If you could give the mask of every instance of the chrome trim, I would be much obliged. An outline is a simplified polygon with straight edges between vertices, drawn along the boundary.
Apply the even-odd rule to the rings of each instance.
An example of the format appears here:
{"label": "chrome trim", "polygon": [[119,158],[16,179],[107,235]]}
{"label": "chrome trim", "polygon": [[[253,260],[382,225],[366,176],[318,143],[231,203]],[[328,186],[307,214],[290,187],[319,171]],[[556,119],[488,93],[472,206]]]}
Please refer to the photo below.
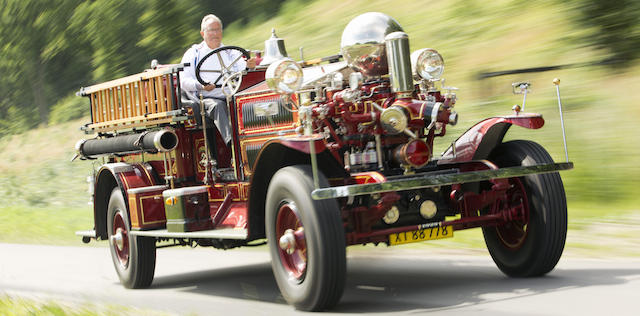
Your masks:
{"label": "chrome trim", "polygon": [[178,238],[202,238],[225,239],[233,239],[240,240],[247,239],[248,235],[248,229],[232,228],[225,228],[223,229],[208,230],[191,232],[169,232],[165,229],[144,231],[130,231],[128,235],[135,236],[155,237]]}
{"label": "chrome trim", "polygon": [[103,168],[107,168],[113,172],[115,174],[126,172],[129,172],[134,170],[133,166],[127,163],[119,162],[115,162],[117,163],[108,163],[103,165]]}
{"label": "chrome trim", "polygon": [[[555,85],[557,94],[557,98],[559,107],[559,112],[560,118],[563,137],[564,148],[565,152],[566,161],[569,162],[567,146],[566,135],[563,116],[562,106],[561,102],[559,86],[560,84],[560,79],[558,78],[554,78],[553,83]],[[524,109],[524,104],[523,106],[523,111]]]}
{"label": "chrome trim", "polygon": [[82,231],[76,231],[75,234],[77,236],[93,238],[96,238],[96,231],[94,230],[86,230]]}
{"label": "chrome trim", "polygon": [[387,60],[389,72],[389,76],[392,92],[400,93],[414,90],[410,57],[409,42],[408,35],[403,32],[394,32],[389,34],[385,37],[385,41],[387,56]]}
{"label": "chrome trim", "polygon": [[179,188],[168,190],[163,191],[163,196],[164,198],[176,196],[182,196],[195,194],[208,192],[208,186],[196,186],[192,187],[187,187]]}
{"label": "chrome trim", "polygon": [[550,173],[565,170],[573,169],[573,162],[567,162],[565,163],[556,163],[528,166],[502,168],[493,170],[471,171],[473,172],[438,174],[428,173],[413,177],[379,183],[352,185],[318,189],[312,191],[312,198],[318,200],[386,192],[408,190],[471,182],[475,182],[494,179],[518,177],[533,174],[537,174]]}
{"label": "chrome trim", "polygon": [[284,136],[284,134],[291,133],[295,133],[297,129],[290,129],[286,130],[282,130],[267,132],[257,133],[253,133],[249,135],[240,135],[240,140],[251,139],[257,137],[273,135]]}
{"label": "chrome trim", "polygon": [[[166,152],[171,151],[177,147],[178,143],[178,138],[174,131],[172,130],[165,129],[165,130],[158,132],[154,137],[153,141],[154,145],[158,151],[162,152]],[[167,138],[165,137],[170,137],[169,141],[172,146],[168,146],[171,148],[165,148],[162,143],[162,137]]]}
{"label": "chrome trim", "polygon": [[391,17],[385,14],[377,12],[367,12],[356,17],[349,22],[342,33],[341,44],[341,53],[351,68],[362,73],[368,77],[372,77],[384,75],[388,73],[387,60],[385,48],[385,36],[396,31],[404,31],[399,23]]}
{"label": "chrome trim", "polygon": [[155,191],[163,189],[168,189],[169,186],[167,185],[153,185],[155,186],[150,186],[144,187],[134,188],[127,190],[127,193],[130,194],[137,194]]}

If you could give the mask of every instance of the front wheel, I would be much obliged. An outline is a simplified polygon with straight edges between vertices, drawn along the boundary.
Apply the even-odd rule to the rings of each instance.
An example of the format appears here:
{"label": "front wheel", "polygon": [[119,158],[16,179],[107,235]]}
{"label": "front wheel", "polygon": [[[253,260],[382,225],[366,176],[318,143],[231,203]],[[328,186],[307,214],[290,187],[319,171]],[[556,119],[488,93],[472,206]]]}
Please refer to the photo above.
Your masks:
{"label": "front wheel", "polygon": [[[310,193],[314,188],[311,168],[307,166],[291,166],[279,170],[272,179],[267,192],[265,225],[271,255],[272,267],[276,281],[285,300],[300,310],[309,311],[318,311],[328,309],[336,305],[342,295],[344,289],[346,269],[346,245],[344,231],[338,205],[335,200],[313,200]],[[327,180],[320,173],[320,182],[322,186],[327,187]]]}
{"label": "front wheel", "polygon": [[150,286],[154,276],[156,256],[155,238],[130,236],[129,231],[130,225],[128,211],[120,187],[115,187],[112,192],[109,201],[107,215],[107,226],[110,250],[115,268],[121,283],[127,288],[146,288]]}
{"label": "front wheel", "polygon": [[[564,248],[567,230],[567,212],[566,199],[563,184],[558,172],[546,174],[538,174],[509,179],[510,188],[507,192],[507,201],[499,201],[505,206],[522,205],[525,216],[521,219],[512,221],[506,224],[494,227],[483,227],[483,233],[487,247],[493,260],[501,271],[512,277],[531,277],[543,275],[551,271],[556,265],[560,258]],[[500,167],[524,166],[548,163],[553,163],[552,159],[545,149],[535,142],[520,140],[503,143],[492,151],[490,160]]]}

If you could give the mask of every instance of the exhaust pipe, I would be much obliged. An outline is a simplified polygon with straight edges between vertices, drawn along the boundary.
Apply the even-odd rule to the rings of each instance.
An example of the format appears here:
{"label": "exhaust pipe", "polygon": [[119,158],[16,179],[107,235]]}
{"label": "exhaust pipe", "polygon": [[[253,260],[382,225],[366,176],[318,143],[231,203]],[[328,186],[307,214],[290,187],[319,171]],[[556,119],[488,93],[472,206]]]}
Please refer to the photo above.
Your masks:
{"label": "exhaust pipe", "polygon": [[178,138],[174,131],[166,129],[158,131],[106,138],[91,139],[87,140],[84,139],[77,142],[76,145],[77,154],[81,159],[94,158],[104,155],[146,152],[152,153],[161,152],[166,152],[174,150],[178,144]]}

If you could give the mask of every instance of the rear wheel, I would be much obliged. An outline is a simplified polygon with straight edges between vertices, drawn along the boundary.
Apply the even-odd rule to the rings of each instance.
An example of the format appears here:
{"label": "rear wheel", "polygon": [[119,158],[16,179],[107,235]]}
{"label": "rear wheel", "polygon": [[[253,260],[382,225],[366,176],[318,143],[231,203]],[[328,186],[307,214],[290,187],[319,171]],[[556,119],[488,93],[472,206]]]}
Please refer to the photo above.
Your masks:
{"label": "rear wheel", "polygon": [[[558,173],[532,175],[509,179],[510,188],[507,192],[507,201],[500,201],[501,205],[494,205],[494,209],[502,209],[521,205],[525,216],[521,219],[512,221],[504,225],[493,227],[483,227],[483,233],[487,247],[498,268],[506,274],[513,277],[530,277],[543,275],[549,272],[555,267],[561,256],[565,244],[567,228],[567,214],[566,199],[562,181]],[[548,163],[553,163],[552,159],[545,149],[535,142],[520,140],[503,143],[496,148],[491,154],[490,160],[500,167],[523,166]]]}
{"label": "rear wheel", "polygon": [[121,283],[127,288],[146,288],[150,286],[154,276],[156,256],[155,238],[130,236],[129,232],[130,224],[128,211],[120,188],[116,186],[113,190],[110,197],[107,214],[107,226],[110,250],[114,265]]}
{"label": "rear wheel", "polygon": [[[285,300],[300,310],[311,311],[321,311],[335,306],[341,297],[344,289],[346,269],[346,245],[344,231],[338,205],[335,200],[313,200],[310,193],[314,188],[311,168],[307,166],[293,166],[281,169],[274,176],[267,191],[265,226],[271,255],[272,267],[276,281]],[[320,174],[320,184],[327,187],[327,180]]]}

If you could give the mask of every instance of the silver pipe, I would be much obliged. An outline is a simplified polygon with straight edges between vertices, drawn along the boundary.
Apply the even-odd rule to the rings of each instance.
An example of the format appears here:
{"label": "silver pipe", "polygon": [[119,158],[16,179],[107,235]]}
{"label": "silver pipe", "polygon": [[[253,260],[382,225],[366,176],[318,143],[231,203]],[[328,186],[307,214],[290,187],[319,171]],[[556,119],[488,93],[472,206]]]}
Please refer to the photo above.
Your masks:
{"label": "silver pipe", "polygon": [[378,167],[380,171],[384,170],[383,164],[382,149],[381,138],[380,134],[375,134],[376,150],[377,157],[378,163]]}
{"label": "silver pipe", "polygon": [[562,130],[565,155],[566,161],[569,162],[567,146],[565,128],[564,124],[562,107],[559,88],[560,80],[559,78],[554,78],[553,82],[556,87],[557,97],[558,101],[560,118]]}
{"label": "silver pipe", "polygon": [[201,119],[203,127],[204,145],[205,146],[206,160],[205,172],[203,180],[204,184],[209,184],[210,182],[209,176],[210,172],[211,164],[211,159],[209,150],[208,146],[207,133],[207,129],[205,115],[204,104],[203,99],[203,95],[201,92],[199,96],[200,98],[200,107]]}
{"label": "silver pipe", "polygon": [[414,91],[410,58],[409,43],[408,35],[403,32],[394,32],[389,34],[385,37],[385,41],[390,82],[391,83],[392,91],[396,93],[409,92]]}

